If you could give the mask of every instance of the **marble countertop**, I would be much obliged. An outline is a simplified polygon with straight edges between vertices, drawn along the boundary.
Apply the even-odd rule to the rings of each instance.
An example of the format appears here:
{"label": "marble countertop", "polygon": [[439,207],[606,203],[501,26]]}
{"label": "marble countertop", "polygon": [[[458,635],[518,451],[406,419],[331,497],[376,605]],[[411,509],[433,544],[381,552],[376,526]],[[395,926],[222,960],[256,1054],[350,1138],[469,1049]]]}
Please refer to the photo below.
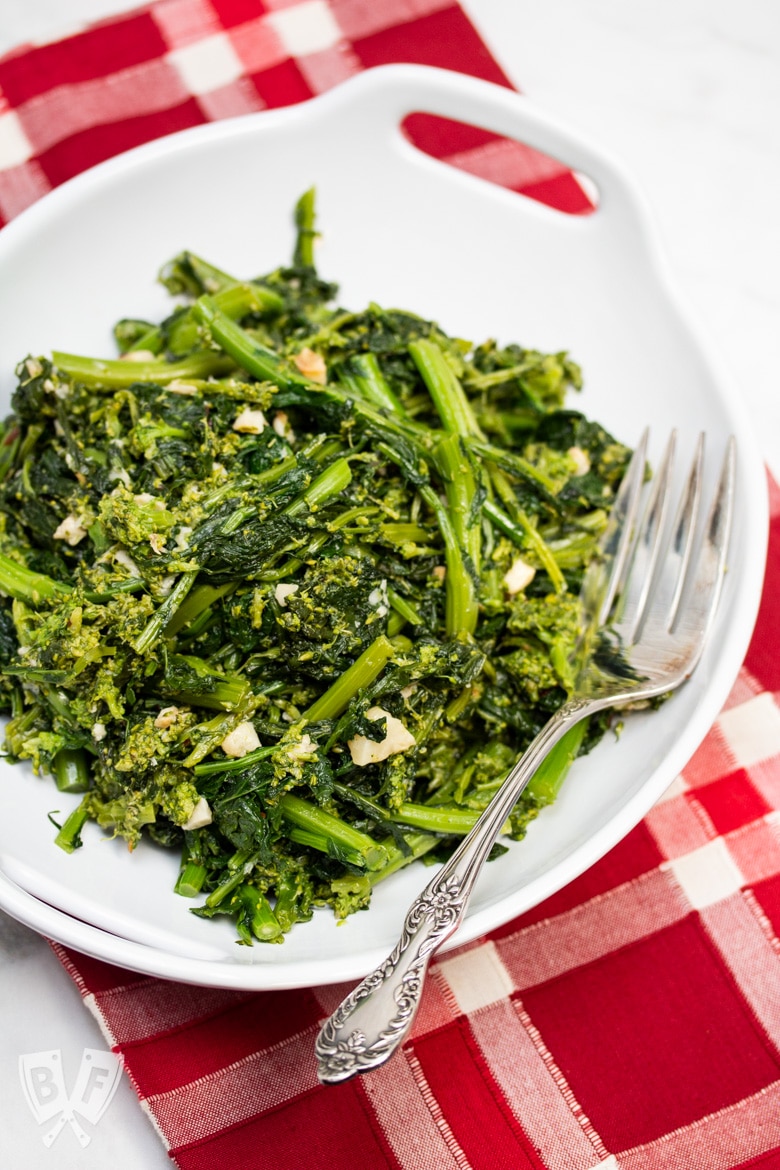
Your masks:
{"label": "marble countertop", "polygon": [[[527,0],[461,0],[464,7],[510,78],[532,99],[617,156],[639,181],[654,214],[677,286],[707,340],[731,373],[749,406],[767,464],[780,480],[780,401],[772,359],[780,318],[780,218],[776,212],[780,190],[780,10],[772,0],[611,0],[548,0],[544,6]],[[21,1055],[60,1048],[67,1082],[73,1083],[83,1049],[107,1046],[69,978],[44,941],[0,913],[0,1093],[5,1104],[0,1132],[3,1163],[19,1170],[111,1167],[115,1170],[171,1166],[169,1160],[128,1084],[124,1081],[85,1151],[66,1133],[47,1151],[37,1125],[24,1103],[17,1067]],[[68,0],[66,29],[61,0],[4,0],[0,17],[0,54],[25,41],[48,39],[81,23],[130,8],[124,0]]]}

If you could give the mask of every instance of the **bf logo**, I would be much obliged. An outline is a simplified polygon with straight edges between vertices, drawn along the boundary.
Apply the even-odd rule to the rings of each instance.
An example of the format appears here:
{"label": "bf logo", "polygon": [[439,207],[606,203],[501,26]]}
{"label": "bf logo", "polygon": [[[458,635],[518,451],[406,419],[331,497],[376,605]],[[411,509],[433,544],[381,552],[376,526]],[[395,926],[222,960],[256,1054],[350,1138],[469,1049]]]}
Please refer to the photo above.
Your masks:
{"label": "bf logo", "polygon": [[111,1052],[86,1048],[83,1053],[75,1084],[70,1095],[66,1091],[61,1051],[54,1050],[22,1055],[19,1059],[19,1073],[26,1100],[39,1126],[48,1121],[54,1123],[43,1136],[44,1146],[50,1147],[67,1122],[70,1126],[83,1149],[91,1140],[75,1116],[75,1112],[95,1126],[105,1112],[117,1088],[121,1072],[121,1060]]}

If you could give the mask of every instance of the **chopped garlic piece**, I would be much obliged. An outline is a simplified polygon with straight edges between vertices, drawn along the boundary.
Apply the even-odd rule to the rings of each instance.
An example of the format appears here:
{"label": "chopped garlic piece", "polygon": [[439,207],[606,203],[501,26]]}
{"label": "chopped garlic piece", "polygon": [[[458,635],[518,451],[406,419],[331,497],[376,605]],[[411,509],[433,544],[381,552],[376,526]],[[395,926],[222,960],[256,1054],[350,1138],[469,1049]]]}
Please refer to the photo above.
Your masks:
{"label": "chopped garlic piece", "polygon": [[294,364],[303,375],[311,380],[320,384],[325,384],[327,380],[327,374],[325,362],[322,356],[306,346],[293,359]]}
{"label": "chopped garlic piece", "polygon": [[158,356],[150,350],[133,350],[121,355],[123,360],[134,362],[141,362],[158,361]]}
{"label": "chopped garlic piece", "polygon": [[121,565],[128,570],[131,576],[136,577],[140,577],[141,573],[139,568],[127,552],[123,549],[119,548],[113,554],[114,563]]}
{"label": "chopped garlic piece", "polygon": [[104,724],[96,721],[92,728],[92,736],[95,741],[99,742],[103,740],[107,734],[107,730]]}
{"label": "chopped garlic piece", "polygon": [[197,386],[180,379],[174,379],[166,385],[165,389],[170,392],[185,396],[193,396],[197,394]]}
{"label": "chopped garlic piece", "polygon": [[347,742],[354,765],[362,766],[383,761],[390,756],[404,751],[416,745],[416,740],[403,723],[396,717],[379,707],[372,707],[365,714],[370,721],[384,719],[386,726],[386,736],[380,741],[371,740],[359,734]]}
{"label": "chopped garlic piece", "polygon": [[402,688],[400,692],[401,696],[407,701],[415,694],[418,689],[418,684],[415,682],[411,682]]}
{"label": "chopped garlic piece", "polygon": [[158,555],[164,552],[166,545],[165,535],[155,532],[149,535],[149,543],[154,553]]}
{"label": "chopped garlic piece", "polygon": [[512,564],[503,579],[507,589],[511,596],[520,592],[526,588],[534,578],[536,570],[520,558],[517,558]]}
{"label": "chopped garlic piece", "polygon": [[200,797],[187,821],[181,827],[186,831],[192,831],[212,823],[212,813],[209,805],[205,798]]}
{"label": "chopped garlic piece", "polygon": [[242,722],[227,735],[220,744],[223,750],[229,757],[240,758],[259,747],[260,741],[253,724],[249,722]]}
{"label": "chopped garlic piece", "polygon": [[277,411],[273,418],[272,425],[273,429],[277,435],[291,442],[295,442],[295,434],[289,423],[288,415],[283,411]]}
{"label": "chopped garlic piece", "polygon": [[70,546],[74,546],[87,536],[87,531],[83,526],[80,519],[72,515],[68,515],[60,524],[53,535],[54,539],[63,540]]}
{"label": "chopped garlic piece", "polygon": [[24,364],[30,378],[38,377],[43,371],[43,367],[40,361],[35,358],[28,358]]}
{"label": "chopped garlic piece", "polygon": [[573,446],[568,449],[567,453],[573,461],[575,465],[575,475],[580,476],[587,474],[591,467],[590,459],[586,451],[577,446]]}
{"label": "chopped garlic piece", "polygon": [[308,734],[304,733],[298,742],[288,747],[286,753],[289,758],[293,760],[307,759],[316,754],[317,746]]}
{"label": "chopped garlic piece", "polygon": [[446,575],[446,566],[442,565],[436,565],[432,570],[432,576],[441,583],[444,582]]}
{"label": "chopped garlic piece", "polygon": [[179,708],[175,706],[170,706],[160,710],[154,722],[155,728],[162,730],[169,728],[177,721],[179,713]]}
{"label": "chopped garlic piece", "polygon": [[299,590],[299,585],[294,583],[278,583],[275,589],[275,598],[280,607],[286,607],[287,603],[287,598]]}
{"label": "chopped garlic piece", "polygon": [[266,425],[266,421],[262,411],[245,408],[236,418],[233,423],[233,430],[243,433],[258,434],[262,432]]}

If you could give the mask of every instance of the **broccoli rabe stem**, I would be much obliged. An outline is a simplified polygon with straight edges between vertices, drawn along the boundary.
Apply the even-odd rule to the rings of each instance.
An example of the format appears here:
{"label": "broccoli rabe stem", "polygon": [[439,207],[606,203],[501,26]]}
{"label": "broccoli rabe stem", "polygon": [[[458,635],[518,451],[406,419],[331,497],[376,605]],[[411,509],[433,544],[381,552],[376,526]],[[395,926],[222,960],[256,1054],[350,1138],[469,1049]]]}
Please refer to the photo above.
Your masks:
{"label": "broccoli rabe stem", "polygon": [[296,516],[308,510],[313,511],[321,507],[331,499],[342,493],[351,481],[352,475],[348,460],[344,457],[336,460],[321,473],[300,496],[293,501],[283,510],[285,515]]}
{"label": "broccoli rabe stem", "polygon": [[303,267],[314,268],[314,242],[318,234],[315,229],[315,188],[312,187],[303,194],[296,203],[294,217],[297,230],[297,235],[293,258],[294,267]]}
{"label": "broccoli rabe stem", "polygon": [[388,662],[395,655],[395,646],[386,636],[380,635],[305,712],[305,719],[310,723],[336,718],[343,713],[351,700],[358,692],[371,684],[380,674]]}
{"label": "broccoli rabe stem", "polygon": [[86,792],[90,785],[90,777],[89,766],[86,754],[82,749],[61,748],[52,759],[51,769],[58,789],[63,792],[80,793]]}
{"label": "broccoli rabe stem", "polygon": [[227,373],[234,365],[229,357],[212,350],[198,350],[176,362],[158,361],[139,362],[119,359],[97,359],[56,351],[52,352],[52,360],[58,370],[75,381],[95,389],[107,390],[127,388],[138,382],[149,382],[164,386],[175,380],[200,379]]}
{"label": "broccoli rabe stem", "polygon": [[371,871],[367,876],[372,887],[406,866],[428,853],[441,843],[441,837],[433,834],[421,832],[404,835],[405,850],[401,849],[391,837],[382,842],[388,853],[389,860],[384,866],[377,870]]}
{"label": "broccoli rabe stem", "polygon": [[481,510],[496,527],[522,549],[531,549],[547,573],[556,592],[564,592],[566,585],[562,570],[553,553],[523,512],[518,509],[515,514],[516,518],[512,519],[496,505],[494,501],[485,500]]}
{"label": "broccoli rabe stem", "polygon": [[477,497],[477,485],[473,470],[458,434],[450,434],[439,442],[435,451],[436,463],[444,478],[446,495],[453,526],[461,548],[468,554],[474,574],[479,574],[481,561],[481,530],[480,515]]}
{"label": "broccoli rabe stem", "polygon": [[353,864],[372,870],[379,868],[388,862],[387,853],[383,846],[370,837],[319,807],[289,793],[285,793],[279,800],[279,805],[286,821],[295,829],[301,830],[312,838],[305,843],[321,848],[320,844],[315,844],[315,839],[321,839],[325,844],[324,852],[329,852],[328,842],[333,842],[342,854],[347,851]]}
{"label": "broccoli rabe stem", "polygon": [[55,843],[67,853],[71,853],[82,844],[80,836],[83,827],[89,817],[89,810],[88,797],[85,797],[79,805],[68,816],[55,838]]}
{"label": "broccoli rabe stem", "polygon": [[193,623],[209,610],[215,602],[236,588],[236,582],[230,582],[220,586],[202,585],[192,591],[183,602],[165,627],[165,637],[172,637],[184,629],[191,627]]}
{"label": "broccoli rabe stem", "polygon": [[15,599],[36,607],[42,602],[61,599],[72,591],[70,587],[45,575],[34,572],[0,553],[0,591]]}
{"label": "broccoli rabe stem", "polygon": [[447,636],[452,639],[460,634],[470,634],[475,631],[478,620],[478,605],[475,581],[464,562],[462,550],[449,512],[435,491],[427,484],[419,488],[419,493],[435,514],[445,547],[445,558],[447,573],[445,580],[445,624]]}
{"label": "broccoli rabe stem", "polygon": [[191,589],[197,576],[197,571],[181,573],[178,580],[141,633],[132,644],[138,654],[143,654],[155,643]]}
{"label": "broccoli rabe stem", "polygon": [[376,354],[371,351],[353,356],[349,363],[338,370],[339,383],[380,409],[396,415],[401,418],[408,419],[408,413],[382,373]]}
{"label": "broccoli rabe stem", "polygon": [[179,876],[174,887],[174,892],[185,897],[194,897],[201,891],[207,875],[206,867],[194,859],[189,847],[186,843],[183,852]]}
{"label": "broccoli rabe stem", "polygon": [[193,315],[199,324],[207,328],[211,336],[236,363],[261,381],[269,381],[283,388],[298,385],[309,385],[308,381],[295,371],[284,367],[278,355],[251,338],[242,328],[221,312],[213,297],[204,294],[192,306]]}
{"label": "broccoli rabe stem", "polygon": [[572,763],[578,754],[588,726],[588,720],[584,719],[576,724],[558,741],[539,766],[528,786],[527,793],[546,804],[552,803],[556,798]]}
{"label": "broccoli rabe stem", "polygon": [[[447,835],[466,835],[476,824],[482,811],[462,808],[414,804],[410,802],[403,802],[387,817],[394,822],[422,830],[426,832]],[[511,827],[507,821],[502,831],[507,833]]]}
{"label": "broccoli rabe stem", "polygon": [[267,898],[254,886],[242,883],[235,891],[232,904],[239,903],[240,907],[237,926],[242,941],[251,944],[252,936],[263,942],[282,941],[282,928]]}
{"label": "broccoli rabe stem", "polygon": [[457,377],[447,362],[442,349],[428,338],[409,343],[408,350],[429,392],[445,430],[456,435],[482,437],[480,429],[469,402]]}
{"label": "broccoli rabe stem", "polygon": [[[185,310],[167,325],[167,329],[157,326],[142,334],[125,352],[146,351],[158,354],[166,347],[171,354],[185,354],[199,346],[200,337],[197,323],[190,310]],[[280,312],[284,305],[282,298],[269,290],[250,283],[235,282],[213,294],[214,300],[222,312],[232,319],[239,320],[250,313]]]}

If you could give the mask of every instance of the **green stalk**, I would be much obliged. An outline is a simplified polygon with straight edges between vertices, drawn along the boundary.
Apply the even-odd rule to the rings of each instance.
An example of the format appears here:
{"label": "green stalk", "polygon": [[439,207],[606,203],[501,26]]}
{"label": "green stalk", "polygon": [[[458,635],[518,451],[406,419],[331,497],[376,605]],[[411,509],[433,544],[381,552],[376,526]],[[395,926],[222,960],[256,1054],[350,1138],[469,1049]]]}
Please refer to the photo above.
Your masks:
{"label": "green stalk", "polygon": [[537,769],[527,788],[528,793],[545,804],[552,803],[556,798],[572,763],[577,756],[585,735],[588,723],[587,719],[583,719],[566,732],[547,755]]}
{"label": "green stalk", "polygon": [[367,875],[372,887],[407,865],[420,858],[442,843],[441,838],[436,835],[426,833],[406,834],[404,838],[409,852],[402,851],[395,843],[392,838],[387,838],[383,843],[388,852],[389,860],[384,866],[377,870],[373,870]]}
{"label": "green stalk", "polygon": [[230,582],[220,586],[202,585],[195,589],[189,594],[165,627],[165,637],[172,637],[184,628],[188,626],[215,602],[236,588],[236,583]]}
{"label": "green stalk", "polygon": [[435,513],[445,546],[446,578],[445,622],[447,637],[452,638],[462,633],[471,634],[476,629],[478,618],[478,604],[475,581],[464,563],[460,545],[448,511],[434,490],[428,484],[419,488],[420,494]]}
{"label": "green stalk", "polygon": [[36,607],[43,601],[49,601],[63,598],[72,592],[72,588],[45,575],[34,572],[0,553],[0,591],[15,599]]}
{"label": "green stalk", "polygon": [[521,510],[516,509],[516,520],[512,519],[491,500],[484,500],[482,510],[494,526],[522,549],[531,549],[547,573],[556,592],[560,593],[566,590],[566,583],[562,571],[549,547],[536,529]]}
{"label": "green stalk", "polygon": [[339,818],[328,813],[319,807],[286,792],[279,800],[279,805],[286,821],[295,828],[319,837],[332,840],[336,845],[354,853],[362,866],[370,870],[377,869],[388,862],[387,852],[384,847],[367,835],[354,828]]}
{"label": "green stalk", "polygon": [[251,338],[242,328],[221,312],[213,297],[204,294],[192,306],[193,315],[198,322],[209,330],[211,336],[236,363],[261,381],[269,381],[283,388],[299,385],[313,386],[296,371],[284,367],[278,355]]}
{"label": "green stalk", "polygon": [[88,761],[85,752],[81,749],[75,749],[61,748],[52,759],[52,772],[57,787],[61,792],[80,793],[86,792],[90,785],[90,774]]}
{"label": "green stalk", "polygon": [[138,382],[148,382],[163,386],[174,380],[201,379],[228,372],[233,363],[223,355],[211,350],[197,350],[177,362],[157,361],[141,362],[117,359],[98,359],[56,351],[52,352],[52,360],[59,371],[76,381],[90,387],[112,389],[126,388]]}
{"label": "green stalk", "polygon": [[282,929],[267,898],[253,886],[243,883],[237,889],[234,896],[240,903],[242,912],[238,927],[239,931],[245,942],[251,942],[251,935],[263,942],[282,941]]}
{"label": "green stalk", "polygon": [[471,464],[463,449],[460,437],[454,433],[440,440],[435,451],[436,463],[445,481],[445,491],[455,533],[459,543],[469,556],[475,573],[479,574],[481,562],[481,527],[479,511],[476,505],[477,485]]}
{"label": "green stalk", "polygon": [[[464,808],[421,805],[403,801],[394,812],[388,814],[388,818],[396,823],[407,825],[425,832],[449,835],[466,835],[476,824],[482,812]],[[504,833],[510,829],[507,821],[502,830]]]}
{"label": "green stalk", "polygon": [[424,624],[423,619],[411,604],[390,587],[388,587],[387,592],[388,603],[397,614],[407,622],[413,625],[419,625]]}
{"label": "green stalk", "polygon": [[82,844],[80,837],[81,831],[88,818],[89,813],[88,806],[88,798],[86,797],[69,815],[55,838],[55,843],[67,853],[71,853]]}
{"label": "green stalk", "polygon": [[354,696],[360,691],[375,681],[395,653],[395,648],[386,636],[380,635],[330,687],[307,710],[304,717],[310,723],[336,718],[343,713]]}
{"label": "green stalk", "polygon": [[278,744],[259,748],[239,758],[231,758],[226,756],[223,760],[218,760],[205,764],[198,764],[194,766],[194,775],[200,776],[244,770],[260,760],[273,755],[278,749]]}
{"label": "green stalk", "polygon": [[428,339],[422,339],[409,344],[408,350],[430,394],[445,430],[458,435],[482,437],[480,428],[458,378],[447,362],[442,350],[435,342]]}
{"label": "green stalk", "polygon": [[318,234],[315,229],[315,204],[316,190],[312,187],[303,194],[296,203],[294,219],[297,230],[297,235],[293,258],[293,266],[298,267],[314,268],[314,241]]}
{"label": "green stalk", "polygon": [[158,638],[174,615],[194,583],[199,572],[194,571],[181,574],[178,580],[139,636],[131,644],[138,654],[144,654]]}
{"label": "green stalk", "polygon": [[304,492],[283,509],[283,514],[296,517],[307,510],[315,511],[334,497],[340,495],[347,487],[351,481],[352,475],[348,460],[340,457],[324,470],[309,486]]}
{"label": "green stalk", "polygon": [[375,354],[371,351],[351,357],[350,362],[339,369],[338,375],[339,383],[380,409],[405,419],[409,417],[405,408],[385,378]]}
{"label": "green stalk", "polygon": [[230,876],[206,897],[205,906],[211,909],[217,906],[243,882],[249,875],[260,858],[260,851],[251,853],[247,850],[239,850],[227,861],[227,868]]}
{"label": "green stalk", "polygon": [[190,859],[188,851],[185,850],[179,875],[174,887],[174,892],[184,897],[195,897],[201,892],[207,873],[206,867]]}

